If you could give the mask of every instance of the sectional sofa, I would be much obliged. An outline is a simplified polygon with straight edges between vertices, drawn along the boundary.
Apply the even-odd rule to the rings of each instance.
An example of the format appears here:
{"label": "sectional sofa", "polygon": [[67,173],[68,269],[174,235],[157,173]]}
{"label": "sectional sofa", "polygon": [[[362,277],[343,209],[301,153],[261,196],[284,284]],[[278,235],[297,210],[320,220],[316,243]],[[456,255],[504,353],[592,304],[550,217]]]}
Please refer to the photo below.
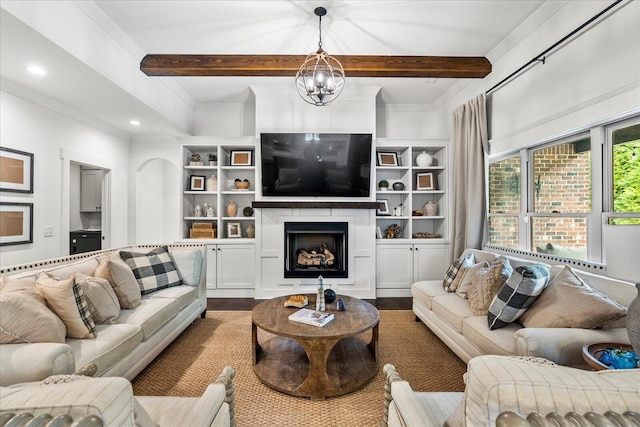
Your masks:
{"label": "sectional sofa", "polygon": [[[615,343],[630,344],[625,325],[625,310],[637,294],[637,290],[632,284],[562,265],[552,265],[485,250],[466,249],[461,258],[472,259],[464,269],[465,275],[458,282],[467,289],[448,292],[442,281],[423,281],[412,284],[413,310],[417,318],[423,322],[465,362],[479,355],[528,356],[541,357],[562,365],[581,367],[587,366],[582,357],[582,345],[597,343]],[[468,293],[473,286],[475,274],[479,268],[494,269],[496,263],[504,265],[505,259],[511,270],[538,264],[544,266],[548,272],[547,286],[525,313],[532,312],[528,320],[526,315],[498,328],[490,329],[489,313],[479,314],[477,308],[474,313]],[[561,275],[563,279],[570,277],[574,281],[554,287],[554,279],[559,278],[555,283],[561,282]],[[485,294],[480,296],[485,298],[487,306],[492,295]],[[601,302],[594,290],[606,297]],[[591,323],[581,324],[581,318]],[[575,290],[581,292],[576,298]],[[573,327],[566,327],[567,321]],[[565,288],[566,292],[556,292]]]}
{"label": "sectional sofa", "polygon": [[[195,319],[206,312],[205,245],[177,244],[176,245],[127,247],[42,261],[23,265],[1,268],[2,284],[0,288],[0,303],[2,311],[0,334],[0,386],[43,380],[51,375],[70,374],[89,364],[96,364],[96,377],[124,377],[131,380],[140,372]],[[84,306],[78,302],[78,287],[82,289]],[[141,271],[142,277],[139,284],[137,275]],[[90,322],[86,315],[87,311],[91,313]]]}

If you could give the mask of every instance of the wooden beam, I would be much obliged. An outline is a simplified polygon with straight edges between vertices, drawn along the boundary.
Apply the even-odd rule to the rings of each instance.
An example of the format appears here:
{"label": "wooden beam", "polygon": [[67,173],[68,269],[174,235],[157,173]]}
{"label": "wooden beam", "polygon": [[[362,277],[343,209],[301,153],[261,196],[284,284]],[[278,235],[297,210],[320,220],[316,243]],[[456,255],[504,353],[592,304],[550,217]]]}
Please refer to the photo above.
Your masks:
{"label": "wooden beam", "polygon": [[[193,55],[149,54],[142,59],[139,69],[149,76],[294,76],[306,58],[304,55]],[[491,63],[484,57],[403,56],[335,55],[335,57],[343,66],[346,77],[455,78],[483,78],[491,72]]]}

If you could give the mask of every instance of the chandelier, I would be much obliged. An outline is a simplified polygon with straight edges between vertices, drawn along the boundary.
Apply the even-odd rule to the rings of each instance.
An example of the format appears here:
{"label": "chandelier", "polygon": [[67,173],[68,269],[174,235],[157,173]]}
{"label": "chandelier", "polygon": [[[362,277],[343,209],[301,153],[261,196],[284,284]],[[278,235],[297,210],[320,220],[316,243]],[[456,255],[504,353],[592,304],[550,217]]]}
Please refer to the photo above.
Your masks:
{"label": "chandelier", "polygon": [[339,61],[327,54],[322,48],[321,20],[322,16],[326,15],[326,9],[323,7],[317,7],[314,11],[315,15],[319,17],[319,37],[318,50],[308,55],[296,75],[296,87],[299,94],[305,102],[318,106],[323,106],[328,104],[337,98],[341,93],[344,86],[344,80],[345,76],[343,68]]}

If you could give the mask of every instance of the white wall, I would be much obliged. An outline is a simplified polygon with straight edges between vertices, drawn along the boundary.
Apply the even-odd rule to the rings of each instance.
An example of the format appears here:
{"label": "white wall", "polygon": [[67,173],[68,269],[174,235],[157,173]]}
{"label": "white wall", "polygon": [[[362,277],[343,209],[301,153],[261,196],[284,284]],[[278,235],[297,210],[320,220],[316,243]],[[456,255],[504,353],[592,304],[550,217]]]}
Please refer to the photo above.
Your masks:
{"label": "white wall", "polygon": [[[63,192],[62,184],[66,177],[67,186],[71,187],[70,178],[70,160],[95,159],[112,170],[111,225],[110,246],[119,246],[127,244],[127,199],[121,196],[127,187],[128,175],[127,171],[129,147],[129,141],[97,130],[63,115],[6,92],[0,90],[0,116],[1,128],[0,139],[2,146],[34,153],[34,194],[0,193],[0,200],[7,201],[34,203],[34,242],[30,245],[0,246],[1,265],[11,265],[65,255],[68,247],[69,216],[64,214],[69,210],[69,187]],[[44,237],[44,226],[54,226],[54,237]]]}

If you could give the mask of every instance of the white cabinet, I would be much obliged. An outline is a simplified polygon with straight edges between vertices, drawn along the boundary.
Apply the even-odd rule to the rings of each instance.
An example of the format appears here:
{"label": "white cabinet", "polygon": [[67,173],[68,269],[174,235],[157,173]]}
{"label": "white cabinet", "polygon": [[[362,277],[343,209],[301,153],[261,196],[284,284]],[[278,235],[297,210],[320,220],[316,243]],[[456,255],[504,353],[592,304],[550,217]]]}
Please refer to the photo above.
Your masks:
{"label": "white cabinet", "polygon": [[253,244],[218,244],[214,245],[207,245],[207,275],[206,279],[207,287],[207,297],[253,297],[255,284],[255,250]]}
{"label": "white cabinet", "polygon": [[433,280],[442,280],[447,267],[448,245],[444,244],[419,244],[388,242],[377,244],[376,263],[376,281],[377,297],[384,297],[410,296],[411,284],[418,281]]}
{"label": "white cabinet", "polygon": [[100,212],[102,203],[102,182],[104,175],[104,171],[97,169],[81,169],[81,181],[80,212]]}

